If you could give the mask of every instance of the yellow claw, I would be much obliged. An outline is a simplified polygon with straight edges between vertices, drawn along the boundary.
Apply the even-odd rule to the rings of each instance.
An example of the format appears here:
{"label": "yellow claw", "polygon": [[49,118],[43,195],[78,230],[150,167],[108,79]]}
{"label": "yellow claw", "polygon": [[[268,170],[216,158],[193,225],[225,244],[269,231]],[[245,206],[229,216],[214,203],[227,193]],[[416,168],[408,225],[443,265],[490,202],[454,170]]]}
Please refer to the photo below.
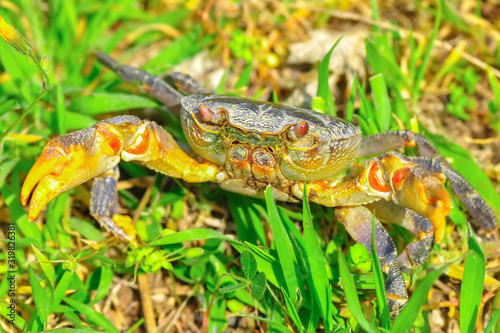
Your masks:
{"label": "yellow claw", "polygon": [[21,191],[21,201],[23,205],[27,204],[30,195],[33,191],[28,216],[30,221],[34,221],[45,205],[60,194],[82,183],[103,173],[118,164],[120,158],[121,142],[115,134],[106,129],[105,123],[98,126],[71,133],[51,140],[46,146],[26,178]]}
{"label": "yellow claw", "polygon": [[443,240],[446,226],[446,218],[449,214],[451,206],[451,201],[448,193],[439,179],[433,174],[415,165],[414,163],[402,160],[398,156],[388,153],[381,159],[389,176],[392,187],[394,191],[394,201],[399,205],[407,207],[424,216],[432,223],[434,227],[436,244]]}

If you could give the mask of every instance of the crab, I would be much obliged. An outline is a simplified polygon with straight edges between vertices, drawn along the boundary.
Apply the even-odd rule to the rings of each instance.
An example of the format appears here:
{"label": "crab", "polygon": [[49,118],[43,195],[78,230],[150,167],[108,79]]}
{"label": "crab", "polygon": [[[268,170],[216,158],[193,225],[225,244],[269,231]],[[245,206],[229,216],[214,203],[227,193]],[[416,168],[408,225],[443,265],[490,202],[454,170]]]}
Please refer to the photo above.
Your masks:
{"label": "crab", "polygon": [[[214,182],[226,190],[261,198],[269,186],[276,201],[301,202],[306,192],[308,201],[335,208],[336,216],[354,240],[371,250],[372,220],[375,224],[376,249],[383,269],[387,274],[386,294],[392,319],[396,318],[409,299],[402,274],[420,266],[427,261],[434,244],[443,240],[447,217],[450,211],[450,197],[443,184],[447,178],[453,190],[467,208],[475,224],[487,231],[493,231],[498,225],[493,211],[473,187],[453,169],[425,137],[407,130],[399,130],[364,137],[356,126],[339,118],[304,109],[245,98],[210,93],[187,75],[172,73],[164,79],[150,74],[140,69],[121,64],[104,53],[97,52],[97,59],[128,82],[138,81],[149,94],[180,114],[183,131],[191,148],[201,159],[191,157],[180,148],[172,136],[155,122],[128,115],[119,116],[99,122],[92,127],[57,137],[49,141],[27,176],[22,188],[21,201],[26,206],[31,195],[28,216],[30,221],[34,221],[45,205],[60,194],[94,177],[90,208],[90,214],[107,229],[122,239],[131,241],[132,237],[116,223],[118,164],[121,160],[139,163],[155,171],[189,182]],[[396,245],[379,221],[400,225],[414,234],[416,239],[398,256]],[[420,156],[404,156],[394,150],[416,146]],[[355,163],[356,157],[371,157],[363,163]],[[172,87],[167,81],[184,91],[187,96]]]}

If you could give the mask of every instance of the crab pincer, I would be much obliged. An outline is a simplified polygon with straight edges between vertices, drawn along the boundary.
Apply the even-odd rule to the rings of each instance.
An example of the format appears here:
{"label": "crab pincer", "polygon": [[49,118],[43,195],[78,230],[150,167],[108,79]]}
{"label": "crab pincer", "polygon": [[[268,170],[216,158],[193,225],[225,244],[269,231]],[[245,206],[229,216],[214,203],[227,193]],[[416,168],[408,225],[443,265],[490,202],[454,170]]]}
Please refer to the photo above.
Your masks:
{"label": "crab pincer", "polygon": [[26,205],[32,191],[28,217],[31,222],[37,217],[45,205],[60,194],[89,180],[113,168],[120,160],[119,154],[122,149],[122,143],[117,135],[116,136],[106,123],[99,123],[92,127],[74,132],[52,139],[48,143],[30,171],[23,185],[21,193],[21,203]]}
{"label": "crab pincer", "polygon": [[150,121],[143,121],[134,116],[119,116],[100,122],[90,128],[81,130],[52,139],[46,146],[25,180],[21,193],[21,201],[23,205],[27,204],[29,196],[33,191],[28,214],[29,220],[33,222],[45,205],[60,194],[89,180],[112,170],[121,160],[132,161],[143,164],[152,169],[170,176],[183,179],[190,182],[213,181],[220,168],[210,163],[200,164],[191,158],[180,149],[171,135],[155,123]]}

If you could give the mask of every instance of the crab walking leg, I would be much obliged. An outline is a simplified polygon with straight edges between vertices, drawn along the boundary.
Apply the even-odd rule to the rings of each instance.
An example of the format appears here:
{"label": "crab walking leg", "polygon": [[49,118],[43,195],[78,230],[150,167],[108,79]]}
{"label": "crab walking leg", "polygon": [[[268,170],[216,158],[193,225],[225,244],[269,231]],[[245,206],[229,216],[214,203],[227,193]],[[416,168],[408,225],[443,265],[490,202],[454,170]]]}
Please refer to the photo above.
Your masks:
{"label": "crab walking leg", "polygon": [[376,249],[380,262],[382,268],[388,275],[385,286],[387,300],[392,321],[398,316],[400,311],[408,303],[408,296],[405,282],[396,261],[397,257],[397,251],[395,243],[379,221],[374,217],[370,210],[362,206],[348,207],[336,208],[335,211],[338,220],[343,224],[347,231],[355,241],[365,246],[370,253],[372,245],[372,219],[375,225],[375,231]]}
{"label": "crab walking leg", "polygon": [[445,161],[433,144],[424,137],[418,134],[408,130],[399,130],[397,131],[391,131],[363,137],[360,148],[357,153],[360,156],[370,156],[383,154],[383,153],[400,148],[406,148],[417,147],[419,154],[423,156],[431,157],[441,159]]}
{"label": "crab walking leg", "polygon": [[[325,206],[337,207],[342,206],[358,206],[381,200],[391,200],[399,205],[410,209],[430,220],[436,234],[436,242],[440,242],[443,238],[446,224],[446,218],[450,210],[450,198],[440,179],[432,173],[418,166],[401,155],[394,151],[370,160],[360,175],[352,180],[335,186],[328,186],[321,182],[312,182],[308,184],[309,190],[309,200]],[[301,197],[300,191],[295,193],[296,196]],[[299,188],[303,191],[303,184],[299,184]]]}
{"label": "crab walking leg", "polygon": [[189,95],[194,94],[199,94],[206,93],[209,91],[204,87],[192,77],[186,74],[178,72],[171,72],[162,77],[168,84],[185,93]]}
{"label": "crab walking leg", "polygon": [[122,215],[115,215],[118,208],[118,198],[117,185],[119,177],[119,170],[116,165],[113,169],[95,178],[94,178],[91,191],[90,204],[90,212],[91,216],[110,232],[121,238],[130,242],[134,240],[135,236],[132,231],[126,232],[115,222],[115,218]]}
{"label": "crab walking leg", "polygon": [[152,96],[174,111],[179,111],[180,107],[180,102],[183,96],[182,94],[177,91],[171,86],[165,82],[162,78],[158,77],[138,68],[126,65],[120,63],[103,52],[96,52],[96,56],[98,61],[119,75],[125,82],[140,82],[146,91]]}
{"label": "crab walking leg", "polygon": [[412,147],[416,146],[421,157],[407,157],[409,160],[414,162],[424,169],[436,174],[442,174],[449,180],[453,190],[467,208],[470,213],[475,224],[487,231],[491,231],[497,228],[498,224],[497,219],[492,209],[465,178],[452,168],[450,164],[442,157],[432,143],[422,136],[407,130],[401,130],[364,137],[357,155],[364,156],[368,156],[385,152],[394,149]]}
{"label": "crab walking leg", "polygon": [[398,265],[402,272],[409,272],[413,269],[418,268],[426,262],[432,250],[434,243],[434,238],[433,225],[424,217],[409,209],[397,205],[389,201],[377,201],[365,206],[371,210],[380,221],[399,225],[407,229],[415,235],[418,240],[411,243],[406,246],[405,251],[398,256]]}
{"label": "crab walking leg", "polygon": [[196,182],[215,181],[217,174],[221,168],[210,162],[199,163],[190,157],[179,148],[172,136],[157,124],[147,120],[143,121],[134,116],[119,116],[98,123],[92,127],[55,138],[49,142],[26,178],[21,193],[21,200],[23,204],[27,203],[30,193],[34,190],[30,204],[29,215],[29,220],[33,221],[45,205],[58,195],[88,180],[98,176],[114,168],[121,160],[137,162],[164,174],[190,182]]}
{"label": "crab walking leg", "polygon": [[472,216],[474,224],[488,232],[492,231],[498,227],[498,223],[492,209],[472,186],[456,171],[445,162],[427,157],[422,157],[408,157],[408,159],[414,162],[423,168],[431,172],[444,174],[449,181],[454,192],[465,205]]}

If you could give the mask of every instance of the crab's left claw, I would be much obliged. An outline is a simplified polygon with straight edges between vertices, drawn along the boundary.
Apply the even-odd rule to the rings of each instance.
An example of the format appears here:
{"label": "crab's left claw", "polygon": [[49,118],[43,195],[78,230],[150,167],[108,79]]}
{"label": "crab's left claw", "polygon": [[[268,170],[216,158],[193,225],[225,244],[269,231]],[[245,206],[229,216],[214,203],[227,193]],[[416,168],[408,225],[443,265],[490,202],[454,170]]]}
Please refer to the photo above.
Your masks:
{"label": "crab's left claw", "polygon": [[103,173],[117,165],[120,160],[119,152],[122,144],[117,137],[99,124],[90,128],[81,130],[52,139],[46,146],[26,178],[21,191],[21,201],[23,205],[27,204],[30,195],[33,191],[29,209],[28,217],[31,222],[36,218],[45,205],[60,194],[91,179]]}

